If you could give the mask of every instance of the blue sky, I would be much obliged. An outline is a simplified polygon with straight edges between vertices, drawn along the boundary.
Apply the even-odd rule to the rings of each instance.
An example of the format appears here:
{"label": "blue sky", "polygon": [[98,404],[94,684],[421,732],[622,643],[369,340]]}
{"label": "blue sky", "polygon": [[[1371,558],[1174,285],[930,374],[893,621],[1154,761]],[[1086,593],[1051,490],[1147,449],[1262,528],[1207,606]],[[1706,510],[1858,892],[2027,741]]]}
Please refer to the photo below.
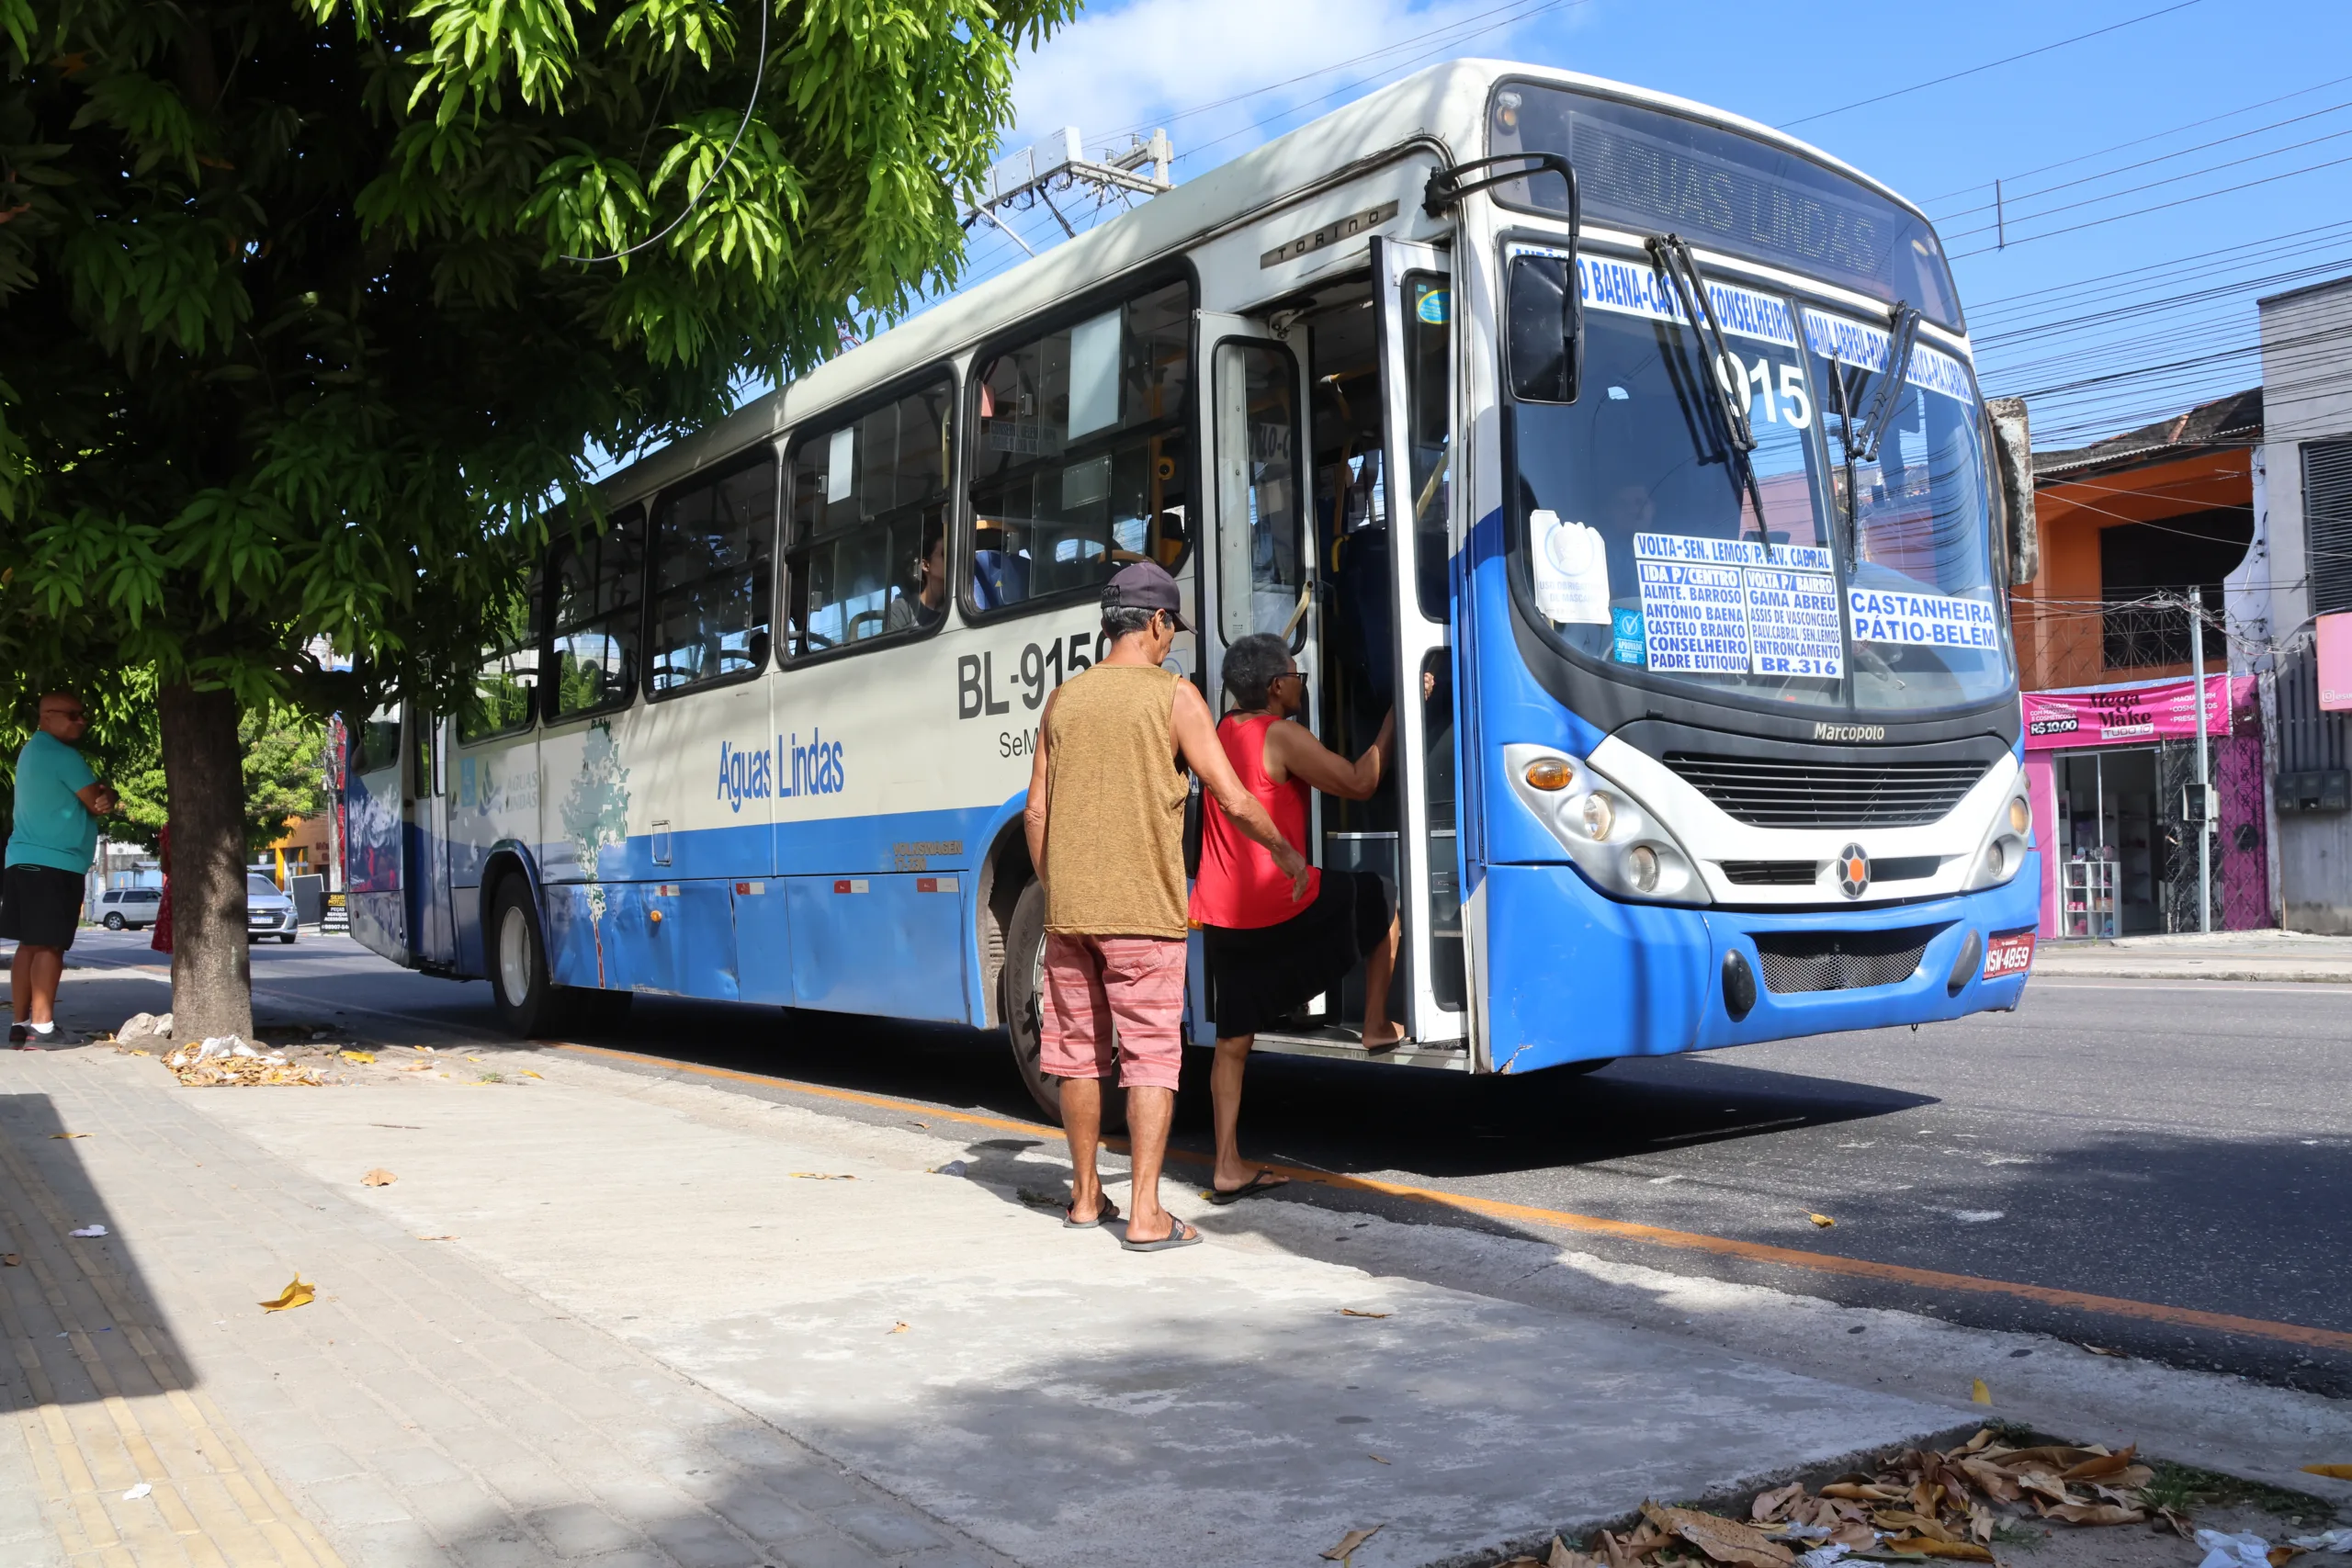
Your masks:
{"label": "blue sky", "polygon": [[[2257,382],[2255,298],[2352,269],[2352,10],[2340,0],[1982,0],[1971,6],[1822,1],[1798,7],[1690,0],[1669,7],[1627,0],[1131,0],[1095,6],[1023,64],[1016,84],[1022,123],[1008,149],[1069,123],[1098,146],[1116,131],[1167,124],[1185,178],[1435,60],[1481,54],[1559,65],[1695,98],[1792,130],[1918,200],[1937,220],[1953,258],[1989,392],[2033,392],[2037,445],[2073,445]],[[1021,260],[1011,243],[983,228],[973,233],[977,274]],[[2008,198],[2009,246],[1990,250],[1989,209],[1996,176]],[[1017,224],[1038,245],[1059,231],[1039,211]],[[1960,78],[1837,113],[1842,107],[1962,71]]]}

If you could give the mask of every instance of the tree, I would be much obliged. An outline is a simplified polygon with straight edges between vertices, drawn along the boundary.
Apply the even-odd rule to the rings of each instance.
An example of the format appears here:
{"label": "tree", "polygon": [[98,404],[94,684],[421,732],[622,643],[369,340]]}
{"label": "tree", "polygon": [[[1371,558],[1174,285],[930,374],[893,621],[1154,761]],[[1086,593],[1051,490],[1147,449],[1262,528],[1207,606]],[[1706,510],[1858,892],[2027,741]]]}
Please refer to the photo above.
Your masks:
{"label": "tree", "polygon": [[[956,277],[963,252],[956,197],[981,173],[1011,113],[1010,69],[1078,0],[0,0],[0,668],[21,690],[111,670],[152,675],[175,823],[175,1018],[206,1034],[248,1031],[239,715],[286,700],[358,711],[397,690],[440,703],[462,688],[485,630],[503,619],[555,503],[584,528],[599,525],[585,452],[625,452],[715,420],[753,378],[784,378]],[[359,675],[329,678],[308,650],[323,641],[359,658]]]}
{"label": "tree", "polygon": [[[239,724],[243,802],[241,848],[246,858],[284,836],[292,819],[320,816],[329,805],[324,780],[326,727],[300,710],[281,706],[245,709]],[[169,823],[168,793],[159,739],[151,728],[144,746],[117,762],[107,775],[122,795],[121,811],[108,828],[112,837],[156,848],[159,832]]]}

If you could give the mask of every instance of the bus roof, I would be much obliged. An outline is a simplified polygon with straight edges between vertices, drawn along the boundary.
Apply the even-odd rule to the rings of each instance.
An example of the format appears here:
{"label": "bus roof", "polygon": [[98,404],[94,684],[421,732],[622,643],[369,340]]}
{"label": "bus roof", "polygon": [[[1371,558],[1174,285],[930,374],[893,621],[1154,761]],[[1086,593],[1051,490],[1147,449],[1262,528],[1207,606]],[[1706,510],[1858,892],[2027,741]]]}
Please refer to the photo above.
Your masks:
{"label": "bus roof", "polygon": [[1378,162],[1415,142],[1435,146],[1455,160],[1478,154],[1490,89],[1502,78],[1519,78],[1598,92],[1716,126],[1794,152],[1875,191],[1925,219],[1919,209],[1880,181],[1784,131],[1703,104],[1580,73],[1505,61],[1463,58],[1429,67],[1283,134],[993,277],[964,288],[734,412],[711,428],[647,456],[609,476],[603,488],[615,502],[630,500],[899,376],[944,359],[1040,311],[1308,192],[1350,166]]}

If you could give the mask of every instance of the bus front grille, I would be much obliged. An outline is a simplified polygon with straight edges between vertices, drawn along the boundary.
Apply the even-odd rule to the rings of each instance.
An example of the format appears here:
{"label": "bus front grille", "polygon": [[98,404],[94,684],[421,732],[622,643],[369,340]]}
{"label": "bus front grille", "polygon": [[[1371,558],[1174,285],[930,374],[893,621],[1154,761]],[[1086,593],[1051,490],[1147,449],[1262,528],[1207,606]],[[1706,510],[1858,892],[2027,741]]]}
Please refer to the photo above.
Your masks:
{"label": "bus front grille", "polygon": [[1858,989],[1900,983],[1917,971],[1927,945],[1939,926],[1883,931],[1813,931],[1755,933],[1755,939],[1768,990],[1775,994]]}
{"label": "bus front grille", "polygon": [[1817,880],[1820,863],[1808,860],[1726,860],[1720,863],[1725,880],[1739,886],[1810,886]]}
{"label": "bus front grille", "polygon": [[1928,825],[1945,817],[1986,772],[1987,764],[1978,761],[1883,762],[1858,764],[1741,758],[1669,751],[1662,759],[1666,765],[1732,818],[1747,825],[1766,828],[1852,829]]}

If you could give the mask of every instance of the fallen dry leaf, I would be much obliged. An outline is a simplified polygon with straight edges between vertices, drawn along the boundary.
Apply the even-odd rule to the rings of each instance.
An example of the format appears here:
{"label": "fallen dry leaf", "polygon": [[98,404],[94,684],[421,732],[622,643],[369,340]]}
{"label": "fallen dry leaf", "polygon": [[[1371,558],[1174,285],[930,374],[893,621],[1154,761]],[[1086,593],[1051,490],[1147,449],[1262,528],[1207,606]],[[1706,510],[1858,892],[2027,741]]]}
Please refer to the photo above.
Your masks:
{"label": "fallen dry leaf", "polygon": [[362,1179],[363,1184],[371,1187],[381,1187],[390,1185],[398,1179],[395,1174],[380,1168],[376,1168],[368,1171]]}
{"label": "fallen dry leaf", "polygon": [[1392,1461],[1375,1453],[1367,1453],[1366,1457],[1376,1462],[1385,1465],[1390,1465]]}
{"label": "fallen dry leaf", "polygon": [[315,1287],[302,1280],[298,1274],[277,1298],[258,1303],[266,1311],[275,1312],[288,1310],[309,1303],[315,1299]]}
{"label": "fallen dry leaf", "polygon": [[2285,1564],[2304,1552],[2306,1549],[2288,1543],[2270,1548],[2266,1555],[2271,1568],[2285,1568]]}
{"label": "fallen dry leaf", "polygon": [[1928,1556],[1986,1562],[1995,1562],[1993,1551],[1984,1546],[1972,1541],[1949,1541],[1921,1535],[1908,1535],[1889,1539],[1882,1544],[1890,1551],[1914,1552]]}
{"label": "fallen dry leaf", "polygon": [[2334,1479],[2352,1481],[2352,1463],[2315,1463],[2301,1467],[2303,1472]]}
{"label": "fallen dry leaf", "polygon": [[2136,1450],[2136,1444],[2113,1453],[2097,1456],[2079,1462],[2061,1472],[2060,1480],[2068,1482],[2098,1480],[2113,1476],[2130,1468]]}
{"label": "fallen dry leaf", "polygon": [[1550,1551],[1543,1568],[1600,1568],[1597,1560],[1569,1549],[1559,1537],[1555,1536],[1552,1540]]}
{"label": "fallen dry leaf", "polygon": [[1747,1524],[1696,1510],[1665,1506],[1645,1500],[1641,1509],[1643,1516],[1659,1529],[1691,1543],[1714,1561],[1742,1568],[1785,1568],[1795,1560],[1789,1550]]}
{"label": "fallen dry leaf", "polygon": [[2076,1342],[2079,1348],[2096,1356],[2118,1359],[2130,1359],[2127,1353],[2116,1348],[2087,1342]]}
{"label": "fallen dry leaf", "polygon": [[1759,1524],[1772,1520],[1804,1495],[1803,1483],[1791,1483],[1780,1488],[1758,1494],[1751,1506],[1751,1519]]}
{"label": "fallen dry leaf", "polygon": [[2051,1506],[2042,1510],[2043,1516],[2079,1525],[2120,1525],[2144,1522],[2148,1517],[2143,1510],[2111,1503],[2068,1504]]}
{"label": "fallen dry leaf", "polygon": [[1833,1228],[1837,1222],[1829,1216],[1817,1213],[1808,1213],[1809,1220],[1816,1226],[1822,1228]]}
{"label": "fallen dry leaf", "polygon": [[21,1257],[17,1254],[12,1252],[0,1255],[0,1266],[12,1267],[17,1267],[21,1265]]}
{"label": "fallen dry leaf", "polygon": [[543,1075],[533,1069],[525,1068],[520,1070],[520,1076],[543,1080]]}
{"label": "fallen dry leaf", "polygon": [[425,1072],[433,1070],[430,1063],[416,1063],[403,1066],[401,1070],[406,1072]]}
{"label": "fallen dry leaf", "polygon": [[342,1059],[358,1065],[375,1065],[376,1057],[372,1052],[357,1050],[345,1050],[339,1053]]}
{"label": "fallen dry leaf", "polygon": [[1375,1319],[1384,1319],[1393,1315],[1389,1313],[1366,1311],[1347,1307],[1339,1308],[1339,1314],[1354,1318]]}
{"label": "fallen dry leaf", "polygon": [[1972,1402],[1989,1406],[1994,1403],[1988,1384],[1983,1378],[1973,1379],[1971,1394]]}
{"label": "fallen dry leaf", "polygon": [[910,1325],[904,1322],[896,1322],[888,1333],[893,1335],[905,1333],[910,1331]]}
{"label": "fallen dry leaf", "polygon": [[857,1179],[852,1174],[832,1174],[799,1171],[787,1173],[793,1179],[821,1180],[853,1180]]}
{"label": "fallen dry leaf", "polygon": [[67,1140],[84,1138],[91,1135],[85,1133],[62,1133],[49,1135],[53,1139],[62,1139]]}
{"label": "fallen dry leaf", "polygon": [[464,1057],[468,1062],[480,1063],[484,1059],[475,1055],[469,1055]]}
{"label": "fallen dry leaf", "polygon": [[425,1055],[432,1055],[436,1054],[436,1048],[427,1045],[411,1045],[412,1051]]}
{"label": "fallen dry leaf", "polygon": [[1366,1529],[1352,1529],[1346,1533],[1335,1546],[1319,1553],[1326,1560],[1344,1562],[1352,1553],[1385,1528],[1385,1523]]}
{"label": "fallen dry leaf", "polygon": [[454,1235],[419,1235],[418,1239],[429,1241],[453,1241],[459,1238]]}

